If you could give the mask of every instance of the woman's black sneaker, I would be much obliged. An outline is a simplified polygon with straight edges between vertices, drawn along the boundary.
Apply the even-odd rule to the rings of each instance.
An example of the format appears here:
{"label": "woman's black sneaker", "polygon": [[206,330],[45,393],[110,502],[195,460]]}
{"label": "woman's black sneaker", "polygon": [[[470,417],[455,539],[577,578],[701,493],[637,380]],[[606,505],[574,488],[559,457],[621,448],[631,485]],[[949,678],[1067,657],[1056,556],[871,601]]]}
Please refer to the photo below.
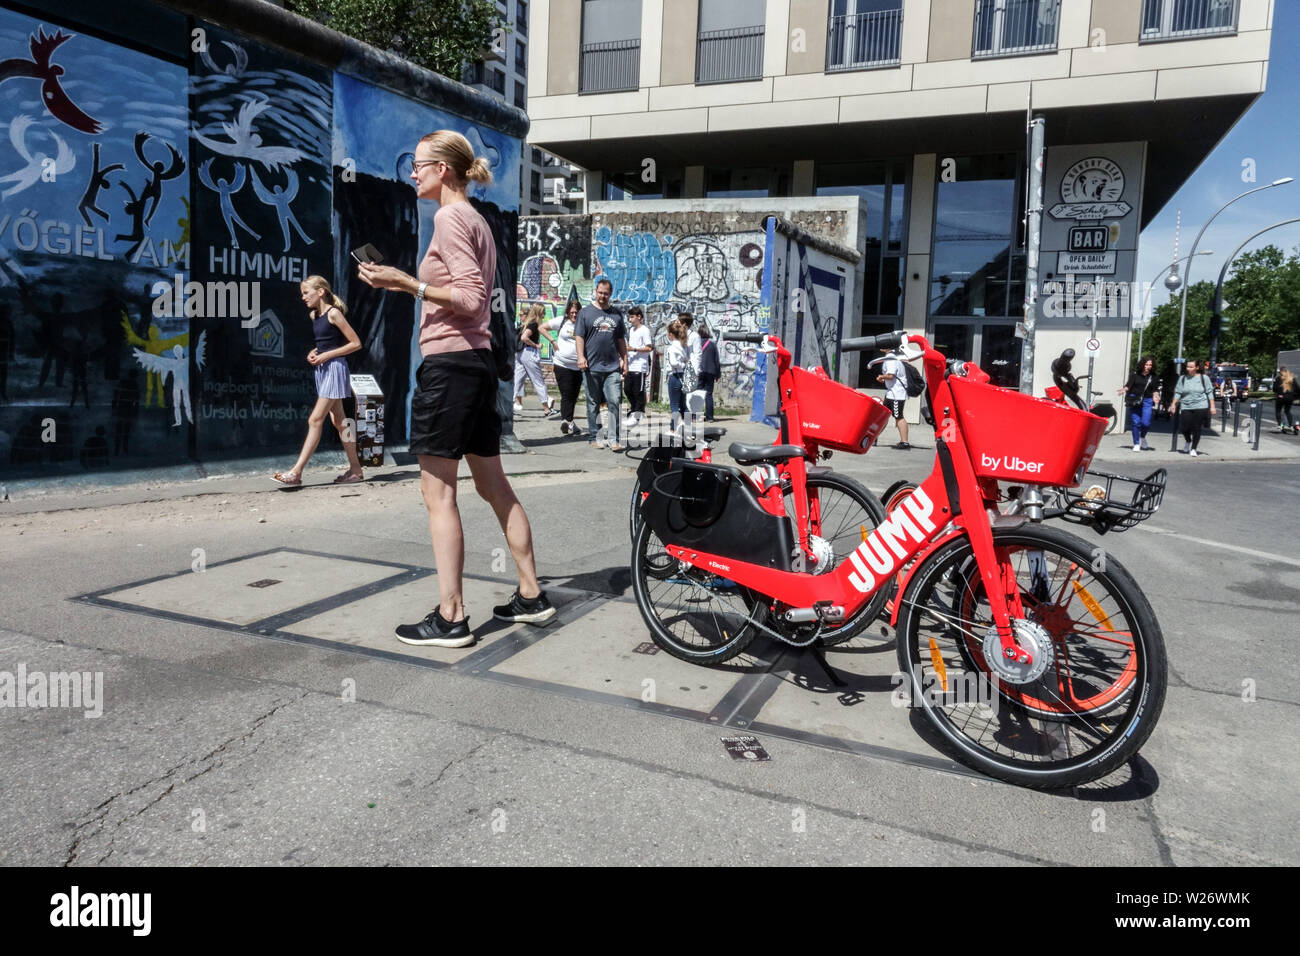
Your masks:
{"label": "woman's black sneaker", "polygon": [[464,647],[474,643],[475,639],[468,626],[468,616],[455,623],[448,622],[440,616],[440,609],[436,608],[422,620],[414,624],[398,626],[395,630],[398,639],[404,643],[415,645],[425,645],[455,648]]}
{"label": "woman's black sneaker", "polygon": [[521,597],[517,589],[507,604],[493,607],[493,617],[501,621],[528,623],[540,623],[553,617],[556,612],[543,591],[535,599],[525,599]]}

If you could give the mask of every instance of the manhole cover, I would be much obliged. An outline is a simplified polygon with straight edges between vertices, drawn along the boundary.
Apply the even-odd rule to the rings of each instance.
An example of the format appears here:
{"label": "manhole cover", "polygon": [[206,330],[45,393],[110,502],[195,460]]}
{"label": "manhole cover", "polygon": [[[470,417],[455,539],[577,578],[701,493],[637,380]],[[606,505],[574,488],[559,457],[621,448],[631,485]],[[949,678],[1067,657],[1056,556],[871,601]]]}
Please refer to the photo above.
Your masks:
{"label": "manhole cover", "polygon": [[265,588],[282,582],[276,579],[262,579],[248,584],[249,587],[258,588]]}

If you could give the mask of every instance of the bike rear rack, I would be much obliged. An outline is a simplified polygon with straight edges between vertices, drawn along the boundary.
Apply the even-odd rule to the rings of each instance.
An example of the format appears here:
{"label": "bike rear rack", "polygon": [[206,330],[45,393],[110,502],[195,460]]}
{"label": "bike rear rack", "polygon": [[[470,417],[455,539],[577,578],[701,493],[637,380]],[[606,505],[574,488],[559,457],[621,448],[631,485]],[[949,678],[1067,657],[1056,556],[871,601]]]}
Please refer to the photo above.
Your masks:
{"label": "bike rear rack", "polygon": [[1140,478],[1097,471],[1087,471],[1083,483],[1087,485],[1089,477],[1095,480],[1085,489],[1060,489],[1066,503],[1064,507],[1047,512],[1044,517],[1059,517],[1065,520],[1089,526],[1099,534],[1127,530],[1154,514],[1161,505],[1167,481],[1167,472],[1163,467],[1144,478]]}

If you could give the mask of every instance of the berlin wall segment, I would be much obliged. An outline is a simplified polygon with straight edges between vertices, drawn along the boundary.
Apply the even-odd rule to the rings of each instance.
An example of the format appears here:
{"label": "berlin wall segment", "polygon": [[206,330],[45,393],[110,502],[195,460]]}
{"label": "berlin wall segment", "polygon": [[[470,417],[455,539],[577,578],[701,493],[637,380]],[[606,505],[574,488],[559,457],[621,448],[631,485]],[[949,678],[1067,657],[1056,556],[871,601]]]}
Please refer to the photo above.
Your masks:
{"label": "berlin wall segment", "polygon": [[[353,372],[374,374],[387,397],[389,445],[405,441],[411,376],[418,365],[415,302],[381,295],[354,281],[348,249],[371,240],[397,265],[412,272],[432,236],[432,204],[417,204],[407,176],[418,136],[438,128],[459,129],[490,162],[495,182],[472,198],[497,235],[499,260],[494,333],[505,337],[513,303],[522,116],[485,102],[488,98],[265,5],[232,1],[224,25],[185,15],[191,4],[133,0],[129,18],[78,6],[87,23],[62,12],[44,18],[0,7],[0,61],[32,64],[0,75],[0,114],[7,123],[11,160],[0,187],[0,476],[19,478],[181,464],[189,460],[263,455],[296,448],[316,393],[306,355],[313,343],[297,287],[308,274],[323,274],[345,301],[364,348],[350,363]],[[337,61],[322,63],[289,52],[296,36]],[[38,98],[45,75],[56,75],[60,96]],[[383,87],[347,74],[336,63],[379,77]],[[444,102],[419,102],[405,91]]]}

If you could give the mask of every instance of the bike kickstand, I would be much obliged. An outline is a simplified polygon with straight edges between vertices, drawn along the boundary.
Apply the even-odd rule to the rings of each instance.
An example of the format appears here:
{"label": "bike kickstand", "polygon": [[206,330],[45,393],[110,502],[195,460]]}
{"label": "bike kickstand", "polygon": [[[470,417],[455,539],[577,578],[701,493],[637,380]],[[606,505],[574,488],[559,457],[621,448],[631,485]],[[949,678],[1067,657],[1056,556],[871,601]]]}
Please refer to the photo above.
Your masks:
{"label": "bike kickstand", "polygon": [[828,663],[825,657],[824,645],[822,645],[820,639],[808,648],[810,653],[836,687],[844,687],[848,686],[847,682],[843,681]]}

